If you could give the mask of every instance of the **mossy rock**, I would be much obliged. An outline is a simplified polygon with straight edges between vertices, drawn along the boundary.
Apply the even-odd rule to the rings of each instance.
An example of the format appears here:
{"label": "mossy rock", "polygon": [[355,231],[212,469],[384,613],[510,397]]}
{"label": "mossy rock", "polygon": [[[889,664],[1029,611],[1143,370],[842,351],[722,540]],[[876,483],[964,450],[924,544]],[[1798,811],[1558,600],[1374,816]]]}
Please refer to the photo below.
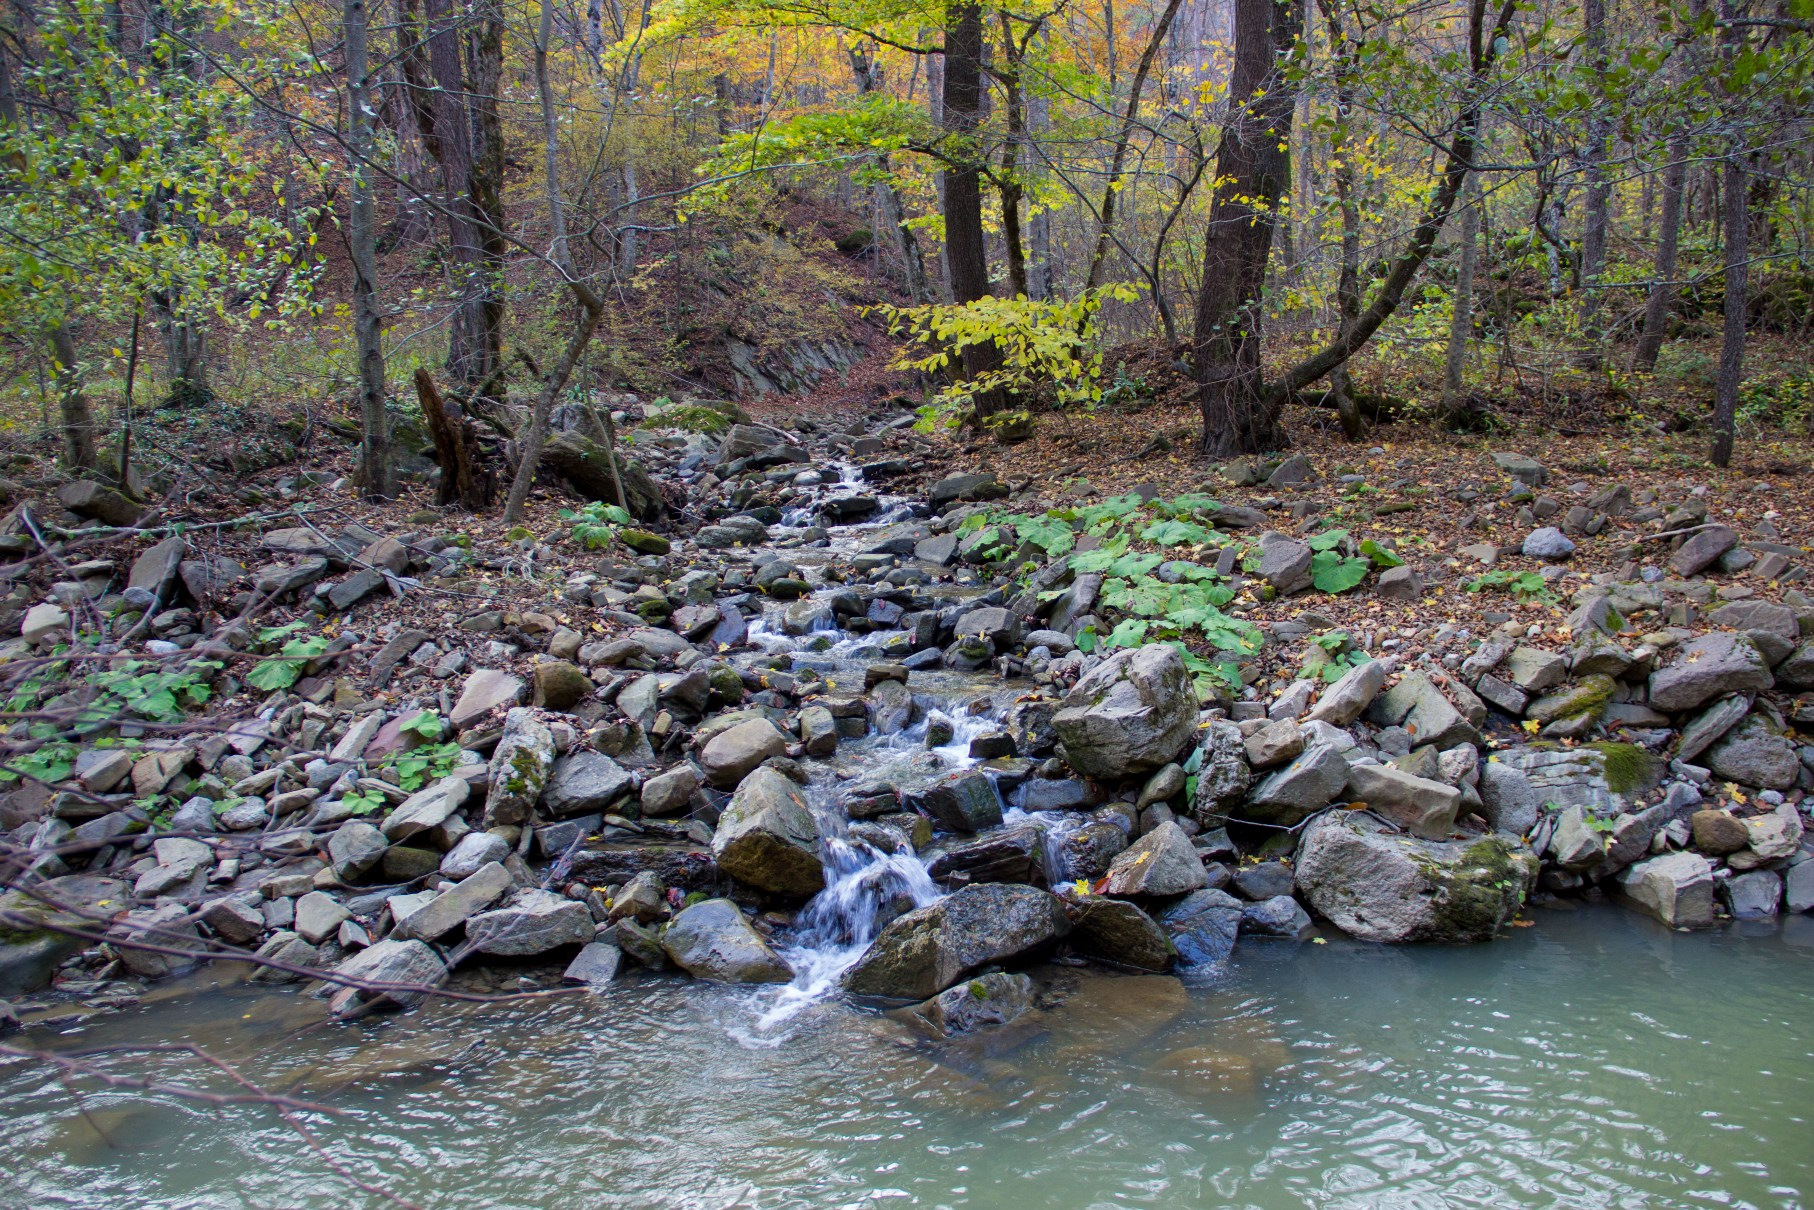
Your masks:
{"label": "mossy rock", "polygon": [[672,545],[667,538],[645,531],[626,528],[619,531],[619,538],[630,548],[640,553],[659,556],[669,554]]}
{"label": "mossy rock", "polygon": [[1597,742],[1585,746],[1601,754],[1603,765],[1603,776],[1611,793],[1626,797],[1645,792],[1657,785],[1660,780],[1664,766],[1661,758],[1639,745],[1621,742]]}

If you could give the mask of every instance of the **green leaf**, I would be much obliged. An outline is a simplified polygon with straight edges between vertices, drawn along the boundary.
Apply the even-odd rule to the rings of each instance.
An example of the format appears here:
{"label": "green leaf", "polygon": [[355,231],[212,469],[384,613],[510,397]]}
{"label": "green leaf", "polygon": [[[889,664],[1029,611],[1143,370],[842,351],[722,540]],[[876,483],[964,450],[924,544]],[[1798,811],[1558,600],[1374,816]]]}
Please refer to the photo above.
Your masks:
{"label": "green leaf", "polygon": [[1368,560],[1359,558],[1345,558],[1333,550],[1325,550],[1314,555],[1311,563],[1312,583],[1318,590],[1330,593],[1342,593],[1355,588],[1365,580],[1370,566]]}
{"label": "green leaf", "polygon": [[1404,565],[1405,561],[1392,551],[1381,546],[1372,539],[1364,539],[1359,546],[1360,553],[1371,561],[1375,567],[1383,570]]}
{"label": "green leaf", "polygon": [[1172,546],[1209,542],[1213,536],[1210,531],[1199,523],[1177,520],[1167,520],[1154,523],[1141,532],[1142,539],[1164,546]]}
{"label": "green leaf", "polygon": [[1307,543],[1313,551],[1321,552],[1332,550],[1349,537],[1348,530],[1339,528],[1324,531],[1309,538]]}
{"label": "green leaf", "polygon": [[299,679],[304,661],[285,659],[271,659],[259,662],[247,673],[246,682],[254,688],[264,692],[270,692],[290,687]]}

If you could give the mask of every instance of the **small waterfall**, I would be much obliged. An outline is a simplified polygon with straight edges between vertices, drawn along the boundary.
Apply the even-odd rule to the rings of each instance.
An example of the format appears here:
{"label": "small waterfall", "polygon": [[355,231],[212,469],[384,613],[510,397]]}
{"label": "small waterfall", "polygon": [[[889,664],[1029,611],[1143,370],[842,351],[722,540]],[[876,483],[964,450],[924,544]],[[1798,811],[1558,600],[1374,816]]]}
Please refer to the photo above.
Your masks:
{"label": "small waterfall", "polygon": [[780,951],[795,971],[794,981],[764,995],[765,1004],[742,1041],[758,1045],[776,1045],[786,1038],[782,1028],[809,1007],[837,993],[843,974],[862,956],[883,926],[900,914],[935,901],[942,896],[911,847],[904,844],[898,853],[886,854],[863,841],[834,836],[823,842],[823,862],[828,885],[799,913],[793,943]]}

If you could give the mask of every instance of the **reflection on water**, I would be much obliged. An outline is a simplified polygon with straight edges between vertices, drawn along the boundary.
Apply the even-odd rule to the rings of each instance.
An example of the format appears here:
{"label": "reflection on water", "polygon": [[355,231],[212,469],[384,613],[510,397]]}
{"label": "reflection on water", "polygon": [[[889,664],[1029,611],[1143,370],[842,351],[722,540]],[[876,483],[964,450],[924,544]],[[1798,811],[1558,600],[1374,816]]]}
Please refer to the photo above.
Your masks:
{"label": "reflection on water", "polygon": [[[359,1173],[427,1206],[1252,1206],[1801,1206],[1814,1182],[1814,1012],[1814,921],[1796,920],[1765,936],[1674,935],[1614,908],[1548,914],[1503,943],[1466,949],[1388,949],[1353,944],[1244,946],[1223,985],[1187,990],[1171,980],[1044,969],[1037,1012],[996,1034],[934,1045],[892,1018],[826,999],[795,1020],[779,1046],[751,1049],[732,1040],[771,1004],[761,992],[649,977],[594,995],[506,1006],[440,1004],[396,1019],[348,1027],[315,1025],[320,1009],[293,994],[239,990],[164,996],[138,1009],[65,1028],[60,1047],[187,1039],[208,1046],[266,1087],[329,1104],[340,1116],[308,1115],[311,1128]],[[4,1206],[376,1206],[306,1152],[268,1110],[214,1110],[140,1092],[84,1091],[85,1116],[49,1071],[0,1066],[0,1096],[11,1132],[0,1194]],[[148,1070],[225,1089],[182,1059],[157,1057]]]}

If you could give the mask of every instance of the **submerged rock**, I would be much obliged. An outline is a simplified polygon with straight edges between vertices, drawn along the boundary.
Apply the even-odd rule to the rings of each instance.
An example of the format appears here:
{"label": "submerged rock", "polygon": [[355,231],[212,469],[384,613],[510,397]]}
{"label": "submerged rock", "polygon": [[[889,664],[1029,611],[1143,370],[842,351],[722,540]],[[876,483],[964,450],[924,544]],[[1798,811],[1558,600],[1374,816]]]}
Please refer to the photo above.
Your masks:
{"label": "submerged rock", "polygon": [[1496,833],[1470,842],[1435,842],[1394,834],[1386,826],[1362,815],[1327,816],[1309,829],[1298,849],[1297,887],[1313,908],[1352,937],[1383,942],[1477,942],[1491,939],[1521,908],[1535,878],[1538,861],[1521,843]]}
{"label": "submerged rock", "polygon": [[963,982],[906,1011],[938,1037],[948,1037],[982,1028],[1009,1024],[1023,1015],[1032,1007],[1034,988],[1031,978],[1024,974],[992,972]]}
{"label": "submerged rock", "polygon": [[986,884],[967,887],[941,900],[898,917],[885,928],[859,962],[845,975],[845,989],[855,994],[910,999],[927,999],[982,967],[1030,953],[1065,935],[1071,927],[1060,900],[1046,891],[1023,885]]}

